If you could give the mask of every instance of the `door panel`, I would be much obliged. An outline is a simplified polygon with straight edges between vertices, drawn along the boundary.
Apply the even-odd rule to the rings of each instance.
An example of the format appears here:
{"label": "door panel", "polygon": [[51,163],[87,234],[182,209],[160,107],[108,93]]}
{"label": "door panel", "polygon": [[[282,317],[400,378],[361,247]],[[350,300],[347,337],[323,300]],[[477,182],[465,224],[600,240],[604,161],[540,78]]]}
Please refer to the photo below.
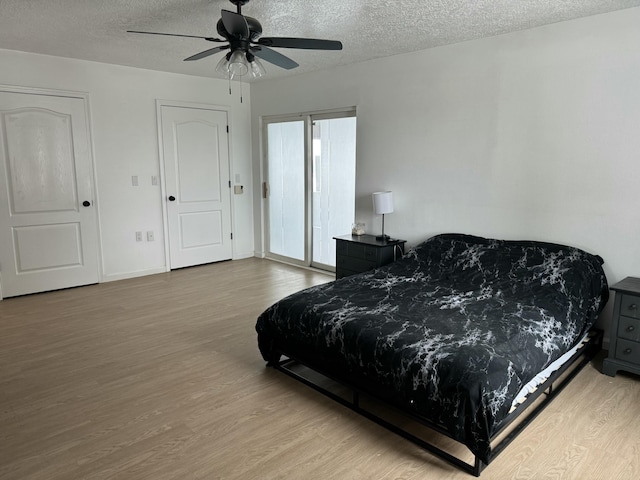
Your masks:
{"label": "door panel", "polygon": [[[0,92],[0,270],[2,285],[2,294],[6,297],[98,282],[97,227],[93,196],[93,178],[85,104],[82,98],[65,97],[7,92]],[[81,204],[88,201],[87,208]]]}
{"label": "door panel", "polygon": [[180,229],[181,247],[184,249],[214,245],[221,245],[223,242],[222,234],[223,230],[222,225],[222,215],[218,212],[197,212],[193,213],[185,213],[180,215]]}
{"label": "door panel", "polygon": [[[230,181],[226,112],[213,110],[167,106],[161,106],[161,117],[166,189],[168,199],[167,208],[169,238],[170,268],[176,268],[225,260],[232,258],[230,199]],[[171,202],[170,197],[176,198]]]}
{"label": "door panel", "polygon": [[71,116],[42,109],[25,109],[8,113],[4,116],[6,145],[8,156],[8,183],[11,200],[10,205],[12,214],[75,210],[77,206],[74,157],[73,152],[73,138],[71,128]]}
{"label": "door panel", "polygon": [[82,266],[80,223],[67,223],[69,224],[47,225],[17,227],[13,229],[14,235],[14,244],[16,252],[16,270],[18,274],[39,271],[61,267]]}
{"label": "door panel", "polygon": [[313,253],[312,258],[312,265],[320,268],[335,267],[336,251],[336,242],[333,237],[348,234],[351,230],[355,215],[356,117],[345,117],[317,120],[313,120],[313,134],[312,155],[313,159],[312,236]]}
{"label": "door panel", "polygon": [[220,167],[219,148],[218,144],[221,135],[220,125],[209,123],[200,123],[200,121],[190,121],[186,123],[177,124],[175,135],[177,145],[176,154],[176,166],[178,170],[179,192],[181,203],[194,202],[221,202]]}
{"label": "door panel", "polygon": [[306,230],[305,200],[306,196],[305,179],[306,172],[305,165],[305,140],[304,136],[305,126],[305,121],[289,121],[278,123],[271,123],[267,125],[267,137],[268,157],[266,178],[269,185],[269,192],[267,200],[267,214],[269,222],[268,249],[269,256],[279,256],[295,261],[306,262],[305,254]]}

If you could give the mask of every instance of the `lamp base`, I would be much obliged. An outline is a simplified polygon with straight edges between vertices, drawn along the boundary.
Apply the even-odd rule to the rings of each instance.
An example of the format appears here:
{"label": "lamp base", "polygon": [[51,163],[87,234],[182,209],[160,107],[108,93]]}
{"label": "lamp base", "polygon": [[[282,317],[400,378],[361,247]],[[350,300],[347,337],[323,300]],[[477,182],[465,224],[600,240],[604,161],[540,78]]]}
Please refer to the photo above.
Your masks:
{"label": "lamp base", "polygon": [[387,235],[383,235],[376,236],[376,240],[381,241],[382,241],[386,242],[391,240],[391,238]]}

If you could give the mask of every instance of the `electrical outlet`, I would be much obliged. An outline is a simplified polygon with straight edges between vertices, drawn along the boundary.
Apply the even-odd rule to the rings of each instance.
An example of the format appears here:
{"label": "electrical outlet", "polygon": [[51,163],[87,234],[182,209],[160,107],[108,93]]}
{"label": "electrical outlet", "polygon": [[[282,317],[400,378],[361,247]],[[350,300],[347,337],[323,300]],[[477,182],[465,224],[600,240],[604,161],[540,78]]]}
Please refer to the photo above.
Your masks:
{"label": "electrical outlet", "polygon": [[138,177],[139,176],[135,175],[131,177],[132,179],[132,186],[139,186],[139,182]]}
{"label": "electrical outlet", "polygon": [[136,242],[141,242],[143,240],[143,236],[141,231],[137,231],[135,232],[136,238]]}
{"label": "electrical outlet", "polygon": [[158,181],[158,176],[155,176],[155,175],[151,177],[151,183],[153,186],[157,186],[159,182]]}
{"label": "electrical outlet", "polygon": [[154,232],[152,231],[147,231],[147,241],[152,242],[150,241],[154,241]]}

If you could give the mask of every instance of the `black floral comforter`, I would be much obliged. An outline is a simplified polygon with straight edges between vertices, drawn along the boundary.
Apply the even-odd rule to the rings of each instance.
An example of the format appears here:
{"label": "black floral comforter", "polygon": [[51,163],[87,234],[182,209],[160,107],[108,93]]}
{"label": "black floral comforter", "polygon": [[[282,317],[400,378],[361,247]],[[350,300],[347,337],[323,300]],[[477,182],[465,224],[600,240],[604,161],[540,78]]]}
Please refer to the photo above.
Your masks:
{"label": "black floral comforter", "polygon": [[259,347],[265,361],[276,361],[284,353],[375,393],[385,399],[441,425],[455,438],[486,462],[490,449],[490,440],[508,414],[514,397],[527,382],[581,339],[597,318],[608,298],[608,288],[601,258],[573,247],[530,241],[503,241],[458,234],[443,234],[425,241],[392,265],[304,290],[277,302],[259,316],[256,327]]}

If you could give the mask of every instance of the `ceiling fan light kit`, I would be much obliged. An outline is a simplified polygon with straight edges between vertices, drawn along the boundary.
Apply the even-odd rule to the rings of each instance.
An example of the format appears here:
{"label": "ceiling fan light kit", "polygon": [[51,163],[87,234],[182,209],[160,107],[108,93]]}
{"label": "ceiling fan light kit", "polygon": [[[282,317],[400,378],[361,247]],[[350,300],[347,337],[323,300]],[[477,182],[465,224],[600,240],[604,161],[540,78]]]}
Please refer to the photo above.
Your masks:
{"label": "ceiling fan light kit", "polygon": [[279,67],[286,69],[296,68],[298,64],[288,57],[271,48],[285,48],[319,50],[343,50],[341,41],[306,38],[288,37],[262,37],[262,25],[254,18],[242,15],[240,8],[250,0],[230,0],[237,8],[237,13],[222,9],[221,17],[217,23],[217,32],[223,39],[210,37],[154,32],[136,31],[130,30],[129,33],[148,34],[198,38],[217,43],[228,43],[200,52],[183,60],[188,61],[198,60],[226,50],[230,50],[218,63],[215,70],[225,75],[229,80],[249,74],[254,78],[262,77],[266,72],[263,66],[256,57]]}
{"label": "ceiling fan light kit", "polygon": [[262,64],[255,57],[251,52],[244,53],[244,52],[237,50],[233,52],[230,52],[219,61],[216,67],[216,71],[222,73],[231,80],[236,77],[240,77],[248,73],[253,78],[258,78],[264,75],[266,72]]}

